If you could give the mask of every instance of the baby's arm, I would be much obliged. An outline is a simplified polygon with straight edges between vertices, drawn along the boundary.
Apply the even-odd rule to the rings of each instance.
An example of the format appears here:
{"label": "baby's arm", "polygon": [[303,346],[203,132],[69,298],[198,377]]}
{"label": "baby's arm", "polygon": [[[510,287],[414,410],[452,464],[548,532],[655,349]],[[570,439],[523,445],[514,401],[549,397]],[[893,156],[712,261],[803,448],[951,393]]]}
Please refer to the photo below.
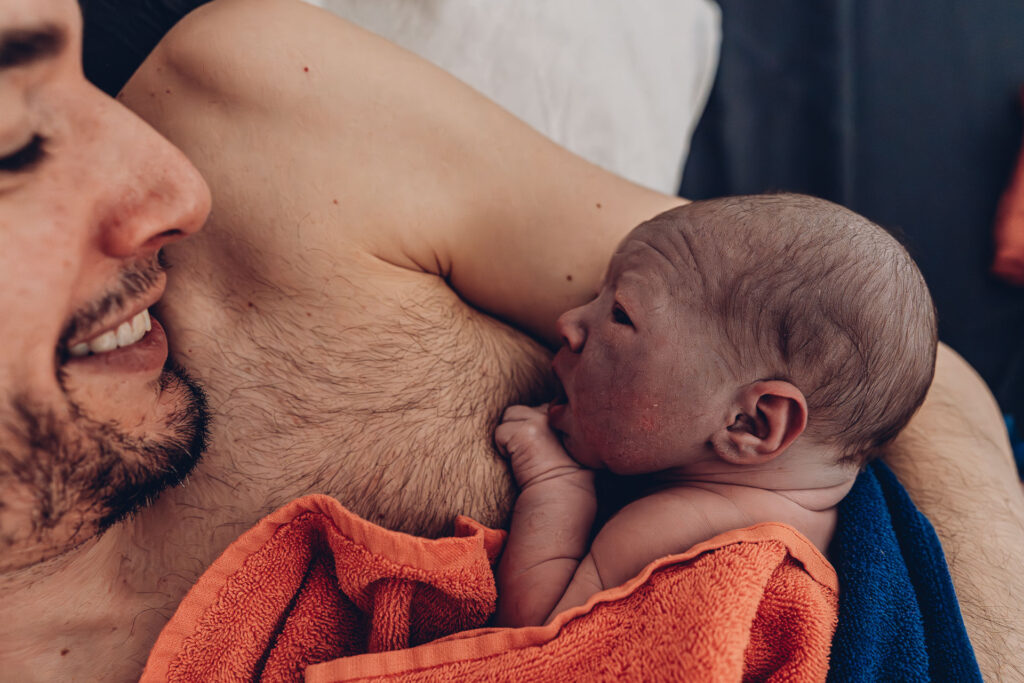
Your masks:
{"label": "baby's arm", "polygon": [[593,472],[583,468],[566,453],[557,436],[548,426],[547,405],[536,407],[514,406],[507,409],[495,435],[496,444],[508,457],[521,492],[514,509],[509,537],[498,568],[499,598],[495,622],[499,625],[514,626],[543,624],[563,595],[587,550],[589,536],[596,511],[596,498]]}

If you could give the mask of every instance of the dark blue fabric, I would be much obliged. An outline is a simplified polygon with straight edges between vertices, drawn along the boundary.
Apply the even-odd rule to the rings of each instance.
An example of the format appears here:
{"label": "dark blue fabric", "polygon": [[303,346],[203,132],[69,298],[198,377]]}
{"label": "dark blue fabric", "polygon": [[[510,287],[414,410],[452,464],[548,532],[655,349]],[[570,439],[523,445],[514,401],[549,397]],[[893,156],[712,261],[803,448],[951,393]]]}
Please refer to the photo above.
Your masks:
{"label": "dark blue fabric", "polygon": [[938,311],[940,338],[963,355],[988,383],[1004,411],[1024,420],[1024,289],[1007,286],[987,273],[993,254],[992,229],[998,198],[1008,184],[1022,140],[1022,117],[1017,95],[1024,79],[1024,1],[902,0],[718,0],[722,13],[721,58],[713,92],[693,138],[680,194],[693,199],[778,190],[805,192],[836,201],[903,235],[929,285]]}
{"label": "dark blue fabric", "polygon": [[184,15],[210,0],[78,0],[83,16],[83,67],[87,78],[111,96],[116,95],[161,39]]}
{"label": "dark blue fabric", "polygon": [[874,462],[859,476],[853,489],[839,506],[838,526],[829,552],[840,580],[840,604],[838,625],[832,648],[829,681],[982,681],[964,625],[941,547],[931,524],[916,508],[895,476],[883,462]]}
{"label": "dark blue fabric", "polygon": [[1006,415],[1005,419],[1010,438],[1013,453],[1018,472],[1019,477],[1024,479],[1024,438],[1021,437],[1022,431],[1017,429],[1015,423],[1015,417],[1010,415]]}

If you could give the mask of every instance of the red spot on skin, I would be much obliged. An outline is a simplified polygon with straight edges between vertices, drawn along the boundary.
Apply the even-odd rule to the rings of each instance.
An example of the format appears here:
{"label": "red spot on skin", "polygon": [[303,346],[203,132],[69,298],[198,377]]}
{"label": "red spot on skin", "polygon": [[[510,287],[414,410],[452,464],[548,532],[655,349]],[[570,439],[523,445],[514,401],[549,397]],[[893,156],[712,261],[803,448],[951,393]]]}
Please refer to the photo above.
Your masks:
{"label": "red spot on skin", "polygon": [[254,308],[254,304],[252,302],[248,302],[247,304],[249,308]]}
{"label": "red spot on skin", "polygon": [[602,208],[602,204],[600,203],[596,203],[596,207],[597,209],[601,209]]}
{"label": "red spot on skin", "polygon": [[171,94],[171,90],[170,89],[166,89],[165,92],[167,94]]}
{"label": "red spot on skin", "polygon": [[309,72],[309,68],[308,66],[303,68],[304,72]]}
{"label": "red spot on skin", "polygon": [[567,274],[566,276],[566,280],[571,282],[572,280],[573,279],[571,274]]}
{"label": "red spot on skin", "polygon": [[61,656],[65,656],[69,653],[69,649],[65,648],[61,650],[60,654]]}
{"label": "red spot on skin", "polygon": [[333,204],[338,205],[339,203],[340,202],[336,199],[333,199]]}

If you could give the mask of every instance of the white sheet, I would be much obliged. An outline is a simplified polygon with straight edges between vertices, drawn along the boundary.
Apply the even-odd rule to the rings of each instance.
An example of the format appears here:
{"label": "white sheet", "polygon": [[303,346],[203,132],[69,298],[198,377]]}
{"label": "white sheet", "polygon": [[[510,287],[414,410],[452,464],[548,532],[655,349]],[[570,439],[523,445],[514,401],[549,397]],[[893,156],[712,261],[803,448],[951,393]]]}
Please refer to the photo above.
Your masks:
{"label": "white sheet", "polygon": [[720,33],[718,6],[706,0],[308,0],[416,53],[462,79],[552,139],[590,161],[641,184],[675,195],[690,139],[709,92],[717,64]]}

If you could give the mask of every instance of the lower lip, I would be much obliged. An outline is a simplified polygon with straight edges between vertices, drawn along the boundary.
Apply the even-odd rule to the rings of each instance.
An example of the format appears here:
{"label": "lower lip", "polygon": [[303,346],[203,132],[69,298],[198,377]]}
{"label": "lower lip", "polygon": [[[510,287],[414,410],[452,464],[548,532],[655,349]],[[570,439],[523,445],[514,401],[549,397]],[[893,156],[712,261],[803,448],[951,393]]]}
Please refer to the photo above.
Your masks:
{"label": "lower lip", "polygon": [[137,342],[129,346],[119,348],[109,352],[71,358],[65,363],[65,367],[100,372],[120,372],[125,373],[150,372],[162,369],[166,362],[168,353],[166,335],[161,325],[155,318],[151,318],[151,329]]}

